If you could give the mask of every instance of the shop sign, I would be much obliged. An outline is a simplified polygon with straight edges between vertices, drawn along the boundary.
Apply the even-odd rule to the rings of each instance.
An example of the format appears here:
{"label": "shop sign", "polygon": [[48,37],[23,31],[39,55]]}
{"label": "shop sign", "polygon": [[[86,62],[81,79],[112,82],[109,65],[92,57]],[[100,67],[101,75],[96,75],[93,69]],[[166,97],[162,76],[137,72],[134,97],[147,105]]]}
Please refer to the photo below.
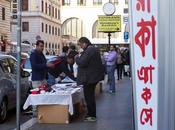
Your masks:
{"label": "shop sign", "polygon": [[98,18],[98,32],[121,32],[121,15],[115,15],[109,16],[103,15],[99,15]]}
{"label": "shop sign", "polygon": [[158,1],[156,0],[153,1],[149,0],[132,0],[130,5],[131,5],[132,14],[131,15],[131,19],[132,33],[133,53],[132,52],[133,58],[133,80],[134,80],[133,84],[134,86],[135,108],[136,118],[135,116],[136,125],[135,123],[136,129],[137,130],[157,130],[158,108],[158,20],[157,22],[158,16]]}

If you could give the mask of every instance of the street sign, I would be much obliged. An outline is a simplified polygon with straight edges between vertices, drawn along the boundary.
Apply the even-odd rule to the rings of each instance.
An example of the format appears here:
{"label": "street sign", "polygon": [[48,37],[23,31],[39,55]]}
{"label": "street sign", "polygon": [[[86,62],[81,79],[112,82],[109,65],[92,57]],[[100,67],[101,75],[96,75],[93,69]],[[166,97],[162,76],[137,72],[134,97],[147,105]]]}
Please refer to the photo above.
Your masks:
{"label": "street sign", "polygon": [[129,36],[129,32],[124,32],[124,40],[128,40]]}
{"label": "street sign", "polygon": [[126,23],[127,25],[128,21],[128,16],[123,16],[123,23]]}
{"label": "street sign", "polygon": [[121,32],[121,15],[114,15],[110,16],[100,15],[98,17],[98,32]]}

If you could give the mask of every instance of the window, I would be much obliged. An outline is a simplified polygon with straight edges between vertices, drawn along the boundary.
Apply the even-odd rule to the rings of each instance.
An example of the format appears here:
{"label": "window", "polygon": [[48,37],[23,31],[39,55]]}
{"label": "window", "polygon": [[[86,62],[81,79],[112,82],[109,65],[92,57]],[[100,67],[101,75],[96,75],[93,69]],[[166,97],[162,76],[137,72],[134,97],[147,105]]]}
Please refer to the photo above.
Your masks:
{"label": "window", "polygon": [[109,2],[110,2],[117,5],[118,4],[118,0],[109,0]]}
{"label": "window", "polygon": [[28,0],[22,0],[22,11],[28,11]]}
{"label": "window", "polygon": [[51,34],[51,26],[49,24],[49,34]]}
{"label": "window", "polygon": [[55,26],[55,35],[57,35],[57,28]]}
{"label": "window", "polygon": [[82,37],[83,35],[83,31],[84,33],[83,28],[83,22],[77,18],[71,18],[63,22],[62,26],[61,31],[62,34],[60,35],[68,36],[72,36],[78,38],[78,37]]}
{"label": "window", "polygon": [[55,8],[55,17],[57,20],[57,8]]}
{"label": "window", "polygon": [[47,1],[45,4],[45,12],[47,15]]}
{"label": "window", "polygon": [[16,74],[17,72],[17,63],[14,59],[10,58],[8,58],[9,65],[11,69],[11,72],[9,73]]}
{"label": "window", "polygon": [[2,7],[2,20],[5,20],[5,9],[6,8]]}
{"label": "window", "polygon": [[7,73],[11,73],[11,69],[9,64],[7,60],[8,59],[2,59],[4,60],[0,60],[2,67],[3,72]]}
{"label": "window", "polygon": [[46,23],[45,28],[45,33],[47,33],[47,28],[48,28]]}
{"label": "window", "polygon": [[60,28],[58,28],[58,36],[60,36]]}
{"label": "window", "polygon": [[96,5],[102,5],[102,0],[93,0],[93,4]]}
{"label": "window", "polygon": [[52,5],[52,17],[54,17],[54,7]]}
{"label": "window", "polygon": [[42,4],[41,7],[43,13],[44,11],[44,2],[42,0]]}
{"label": "window", "polygon": [[14,59],[10,58],[6,59],[4,59],[0,61],[0,62],[2,69],[5,73],[9,73],[16,74],[17,70],[16,72],[17,67],[17,63]]}
{"label": "window", "polygon": [[13,8],[17,8],[17,4],[13,4]]}
{"label": "window", "polygon": [[51,14],[51,5],[49,5],[49,17]]}
{"label": "window", "polygon": [[77,3],[78,5],[82,5],[85,6],[86,5],[86,1],[84,0],[78,0]]}
{"label": "window", "polygon": [[13,19],[17,19],[17,15],[13,15],[13,17],[12,15]]}
{"label": "window", "polygon": [[128,0],[125,0],[125,4],[128,5]]}
{"label": "window", "polygon": [[42,32],[44,32],[44,23],[42,23]]}
{"label": "window", "polygon": [[58,8],[58,19],[60,19],[60,10]]}
{"label": "window", "polygon": [[22,22],[22,31],[24,32],[28,32],[29,30],[29,22]]}
{"label": "window", "polygon": [[17,9],[13,9],[12,12],[13,13],[17,13]]}
{"label": "window", "polygon": [[0,62],[0,75],[3,75],[4,71],[3,73],[3,70],[1,63],[1,60]]}
{"label": "window", "polygon": [[70,0],[62,0],[62,5],[70,5]]}
{"label": "window", "polygon": [[124,8],[123,12],[124,10],[124,13],[128,13],[128,8]]}
{"label": "window", "polygon": [[54,26],[52,26],[52,35],[54,35]]}

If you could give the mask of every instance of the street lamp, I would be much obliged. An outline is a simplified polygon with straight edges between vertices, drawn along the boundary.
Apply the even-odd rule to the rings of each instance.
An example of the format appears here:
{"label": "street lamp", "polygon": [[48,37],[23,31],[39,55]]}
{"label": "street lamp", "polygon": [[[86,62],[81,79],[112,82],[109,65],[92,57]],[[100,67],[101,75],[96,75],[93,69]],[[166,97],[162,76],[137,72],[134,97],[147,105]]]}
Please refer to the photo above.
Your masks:
{"label": "street lamp", "polygon": [[[105,15],[110,16],[111,16],[115,13],[116,9],[114,4],[109,2],[107,3],[105,3],[103,7],[103,11]],[[108,40],[109,46],[111,42],[110,43],[111,36],[111,32],[108,32]]]}

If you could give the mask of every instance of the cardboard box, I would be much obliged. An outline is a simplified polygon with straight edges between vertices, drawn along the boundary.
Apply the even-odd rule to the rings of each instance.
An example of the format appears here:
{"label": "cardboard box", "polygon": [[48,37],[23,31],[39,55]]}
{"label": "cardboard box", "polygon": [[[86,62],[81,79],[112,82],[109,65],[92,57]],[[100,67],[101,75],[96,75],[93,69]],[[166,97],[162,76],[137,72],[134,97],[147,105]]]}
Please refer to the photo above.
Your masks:
{"label": "cardboard box", "polygon": [[68,124],[69,122],[69,118],[68,105],[39,105],[38,108],[38,122],[41,123],[64,123]]}

